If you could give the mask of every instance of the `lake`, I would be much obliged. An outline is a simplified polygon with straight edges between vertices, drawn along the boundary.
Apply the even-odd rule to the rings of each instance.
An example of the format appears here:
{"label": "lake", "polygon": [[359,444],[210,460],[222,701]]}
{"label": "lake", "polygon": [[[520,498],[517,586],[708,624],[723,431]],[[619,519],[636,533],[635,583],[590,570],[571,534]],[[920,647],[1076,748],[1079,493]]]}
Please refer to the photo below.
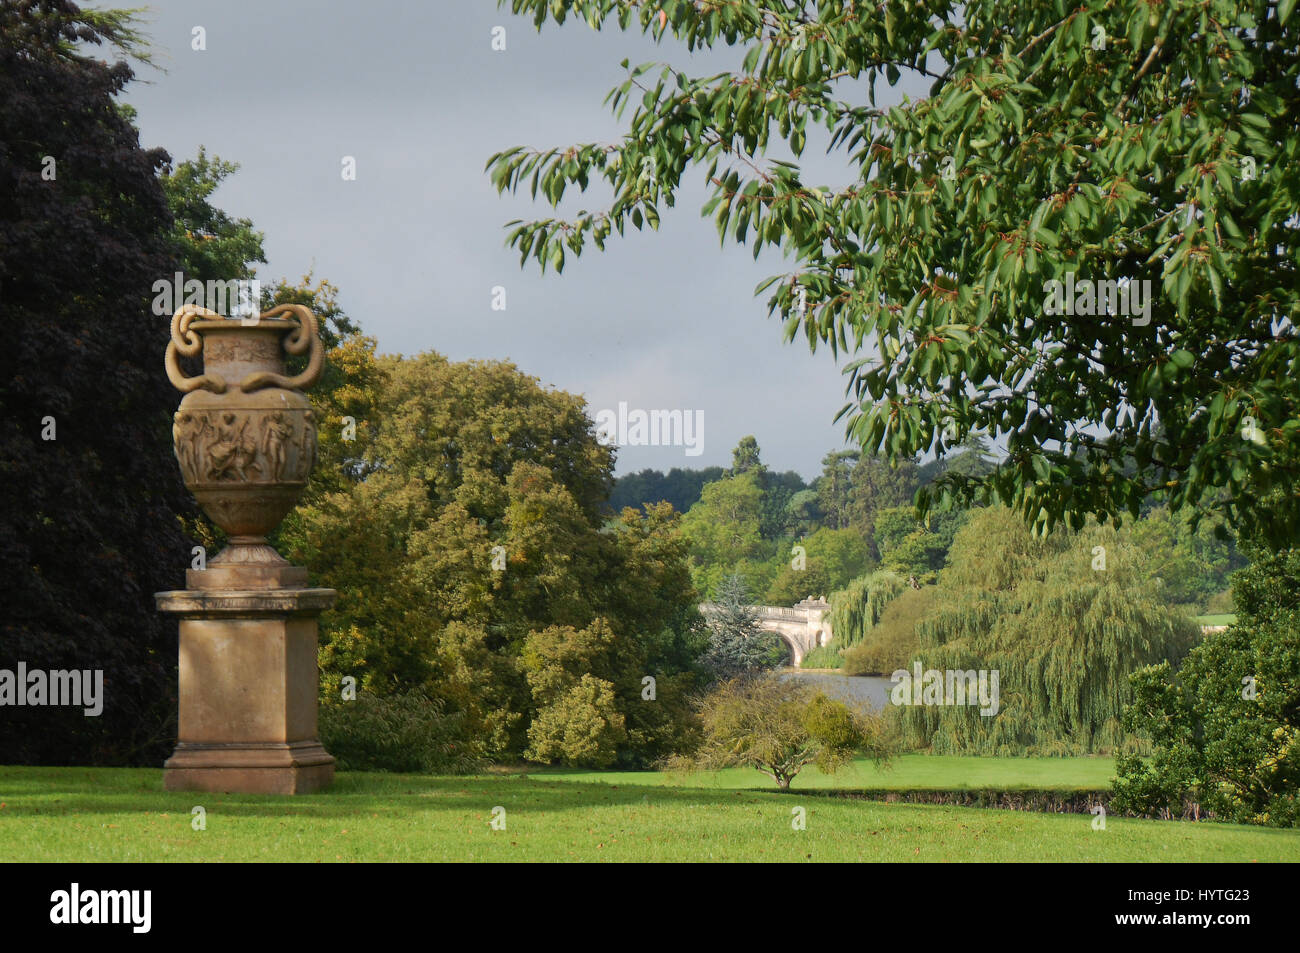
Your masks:
{"label": "lake", "polygon": [[851,676],[822,672],[802,672],[797,670],[783,673],[782,677],[801,679],[821,690],[828,696],[852,703],[866,705],[876,710],[882,710],[888,702],[889,694],[895,683],[885,676]]}

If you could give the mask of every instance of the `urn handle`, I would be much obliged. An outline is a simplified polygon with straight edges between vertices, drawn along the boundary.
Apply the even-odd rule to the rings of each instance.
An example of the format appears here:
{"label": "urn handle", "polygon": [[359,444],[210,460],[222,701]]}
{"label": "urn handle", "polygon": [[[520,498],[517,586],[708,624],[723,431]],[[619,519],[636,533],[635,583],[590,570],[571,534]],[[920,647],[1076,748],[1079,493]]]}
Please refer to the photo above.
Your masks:
{"label": "urn handle", "polygon": [[202,350],[202,336],[189,326],[197,319],[222,319],[220,314],[193,304],[187,304],[174,313],[171,324],[171,339],[168,344],[165,356],[165,369],[170,382],[181,392],[186,393],[202,388],[218,394],[226,392],[227,386],[222,375],[206,373],[189,378],[180,370],[177,354],[187,357],[196,357]]}
{"label": "urn handle", "polygon": [[301,373],[291,377],[270,372],[260,372],[248,375],[239,385],[242,391],[247,392],[273,386],[291,390],[304,390],[312,386],[319,379],[323,366],[323,348],[318,334],[316,317],[306,306],[299,304],[283,304],[261,314],[259,318],[268,318],[287,313],[293,313],[298,319],[298,327],[286,336],[283,343],[286,353],[293,355],[300,355],[309,351],[308,365]]}
{"label": "urn handle", "polygon": [[[279,387],[291,390],[303,390],[313,385],[319,378],[323,368],[323,348],[319,338],[316,317],[307,307],[299,304],[283,304],[261,314],[251,323],[285,314],[293,314],[297,319],[297,325],[283,340],[284,350],[291,355],[309,353],[308,364],[302,373],[292,376],[263,371],[248,375],[239,385],[240,390],[247,393],[268,387]],[[202,353],[203,343],[201,334],[190,326],[197,320],[226,320],[219,313],[188,303],[174,313],[171,325],[171,337],[165,354],[165,369],[171,383],[184,394],[201,388],[220,395],[227,390],[227,383],[221,375],[212,372],[188,378],[179,367],[178,356],[195,357]]]}

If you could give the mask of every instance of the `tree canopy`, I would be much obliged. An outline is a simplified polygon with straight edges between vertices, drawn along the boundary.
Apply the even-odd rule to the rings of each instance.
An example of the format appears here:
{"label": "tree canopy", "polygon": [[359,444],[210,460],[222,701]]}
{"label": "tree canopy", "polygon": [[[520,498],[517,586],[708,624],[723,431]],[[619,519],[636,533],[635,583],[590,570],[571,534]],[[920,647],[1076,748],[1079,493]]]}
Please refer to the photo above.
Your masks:
{"label": "tree canopy", "polygon": [[240,165],[209,155],[201,146],[195,159],[183,161],[162,176],[161,183],[174,215],[173,238],[183,252],[179,268],[187,278],[222,280],[253,277],[253,262],[266,262],[263,245],[264,237],[247,218],[235,218],[210,202],[211,196],[226,178],[238,171]]}
{"label": "tree canopy", "polygon": [[[599,766],[645,764],[689,742],[691,716],[684,704],[705,639],[675,514],[666,503],[625,511],[608,524],[605,511],[614,453],[598,443],[581,397],[544,387],[506,362],[454,362],[436,354],[377,358],[359,343],[355,373],[321,395],[321,419],[332,422],[347,405],[359,412],[354,440],[333,442],[323,451],[321,483],[312,486],[279,535],[287,554],[340,592],[336,607],[322,617],[322,670],[327,693],[336,694],[342,677],[351,674],[362,691],[385,697],[418,692],[443,700],[490,757],[519,757]],[[655,679],[651,700],[643,696],[645,677]],[[349,406],[351,388],[364,397]]]}
{"label": "tree canopy", "polygon": [[685,513],[699,499],[704,485],[719,479],[725,471],[721,466],[699,469],[673,467],[666,473],[649,468],[617,478],[609,502],[610,509],[616,513],[629,506],[638,508],[647,503],[669,502],[677,512]]}
{"label": "tree canopy", "polygon": [[87,719],[78,708],[3,707],[0,762],[157,762],[170,747],[174,722],[176,624],[157,614],[152,593],[181,586],[190,551],[177,515],[195,512],[170,449],[170,416],[178,398],[161,369],[168,328],[151,314],[149,290],[154,280],[171,274],[180,254],[169,236],[173,220],[158,176],[170,159],[162,149],[144,149],[119,96],[134,74],[126,61],[100,61],[110,47],[129,54],[138,46],[127,15],[120,11],[82,11],[70,2],[0,4],[0,314],[7,340],[0,352],[0,468],[7,486],[0,502],[0,570],[5,581],[1,598],[0,669],[14,670],[20,660],[33,670],[102,669],[105,705],[101,716]]}
{"label": "tree canopy", "polygon": [[859,753],[872,757],[878,766],[886,762],[892,750],[879,717],[831,698],[796,679],[767,675],[734,678],[718,685],[699,701],[704,740],[690,763],[684,758],[674,759],[679,766],[712,769],[740,766],[752,767],[771,778],[781,790],[788,790],[794,778],[807,764],[815,764],[824,774],[832,774]]}
{"label": "tree canopy", "polygon": [[[733,46],[744,54],[740,68],[700,77],[669,64],[641,63],[606,97],[617,117],[632,109],[621,139],[545,149],[512,147],[491,157],[487,166],[499,191],[526,191],[557,207],[569,192],[602,183],[613,195],[605,208],[510,225],[509,243],[545,270],[629,227],[655,227],[693,168],[703,172],[721,240],[789,254],[795,266],[760,283],[787,336],[855,355],[848,365],[847,431],[867,450],[906,460],[926,450],[942,455],[975,431],[1007,446],[1007,457],[989,474],[950,473],[918,495],[921,508],[951,498],[997,498],[1043,529],[1135,517],[1150,493],[1164,494],[1172,508],[1220,509],[1234,524],[1258,528],[1275,544],[1293,540],[1300,525],[1300,378],[1296,335],[1300,134],[1300,40],[1294,0],[1176,0],[1116,4],[1101,0],[841,3],[776,0],[508,0],[509,8],[541,24],[579,18],[595,29],[636,30],[695,49]],[[846,182],[806,182],[800,164],[806,148],[823,145],[848,164]],[[927,87],[923,98],[880,103],[877,94],[906,75]],[[1259,502],[1275,487],[1282,489],[1266,513]],[[1067,305],[1054,281],[1079,292]]]}

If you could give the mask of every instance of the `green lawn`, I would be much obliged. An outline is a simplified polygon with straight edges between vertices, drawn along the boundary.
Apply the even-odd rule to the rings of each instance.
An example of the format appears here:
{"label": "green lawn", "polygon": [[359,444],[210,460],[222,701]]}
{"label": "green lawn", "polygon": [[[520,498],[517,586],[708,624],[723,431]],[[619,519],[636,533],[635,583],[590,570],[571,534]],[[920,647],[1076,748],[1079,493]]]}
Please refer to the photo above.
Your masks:
{"label": "green lawn", "polygon": [[[869,760],[860,760],[827,777],[814,768],[807,769],[794,781],[793,790],[806,789],[963,789],[974,788],[1016,789],[1108,790],[1114,774],[1114,759],[1103,757],[1063,758],[1011,758],[912,755],[902,755],[880,769]],[[764,787],[772,783],[752,769],[735,769],[688,775],[651,772],[601,772],[555,769],[532,770],[532,776],[552,780],[652,786],[689,786],[706,789]]]}
{"label": "green lawn", "polygon": [[[1265,830],[1230,825],[1107,819],[1106,831],[1093,831],[1090,816],[869,802],[800,795],[797,785],[824,786],[825,778],[801,778],[789,795],[757,786],[765,779],[744,773],[684,776],[557,771],[504,773],[467,778],[343,773],[327,793],[292,798],[164,792],[158,769],[22,768],[0,767],[0,861],[49,861],[656,860],[881,861],[885,860],[1236,861],[1300,860],[1300,831]],[[1111,770],[1105,759],[1033,760],[902,758],[893,772],[876,779],[867,766],[857,766],[858,784],[913,786],[944,776],[969,783],[1040,784],[1049,777],[1090,785]],[[207,830],[191,830],[191,808],[199,804],[207,810]],[[497,805],[506,810],[506,830],[492,830],[489,822]],[[806,831],[792,830],[792,808],[806,808]]]}
{"label": "green lawn", "polygon": [[1202,626],[1225,626],[1234,624],[1236,620],[1235,614],[1229,613],[1227,614],[1216,614],[1196,616],[1195,621]]}

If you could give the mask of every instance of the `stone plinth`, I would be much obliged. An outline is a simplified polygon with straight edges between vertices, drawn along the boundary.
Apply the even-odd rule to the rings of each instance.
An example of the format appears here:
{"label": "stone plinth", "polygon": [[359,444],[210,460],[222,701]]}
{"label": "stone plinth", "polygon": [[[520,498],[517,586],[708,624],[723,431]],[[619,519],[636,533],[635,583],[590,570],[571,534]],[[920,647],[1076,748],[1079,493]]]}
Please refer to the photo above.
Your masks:
{"label": "stone plinth", "polygon": [[157,609],[180,618],[178,745],[165,766],[165,786],[170,790],[295,794],[321,789],[333,780],[334,760],[321,745],[317,731],[318,674],[317,667],[317,616],[335,602],[336,590],[319,588],[193,589],[156,593]]}

